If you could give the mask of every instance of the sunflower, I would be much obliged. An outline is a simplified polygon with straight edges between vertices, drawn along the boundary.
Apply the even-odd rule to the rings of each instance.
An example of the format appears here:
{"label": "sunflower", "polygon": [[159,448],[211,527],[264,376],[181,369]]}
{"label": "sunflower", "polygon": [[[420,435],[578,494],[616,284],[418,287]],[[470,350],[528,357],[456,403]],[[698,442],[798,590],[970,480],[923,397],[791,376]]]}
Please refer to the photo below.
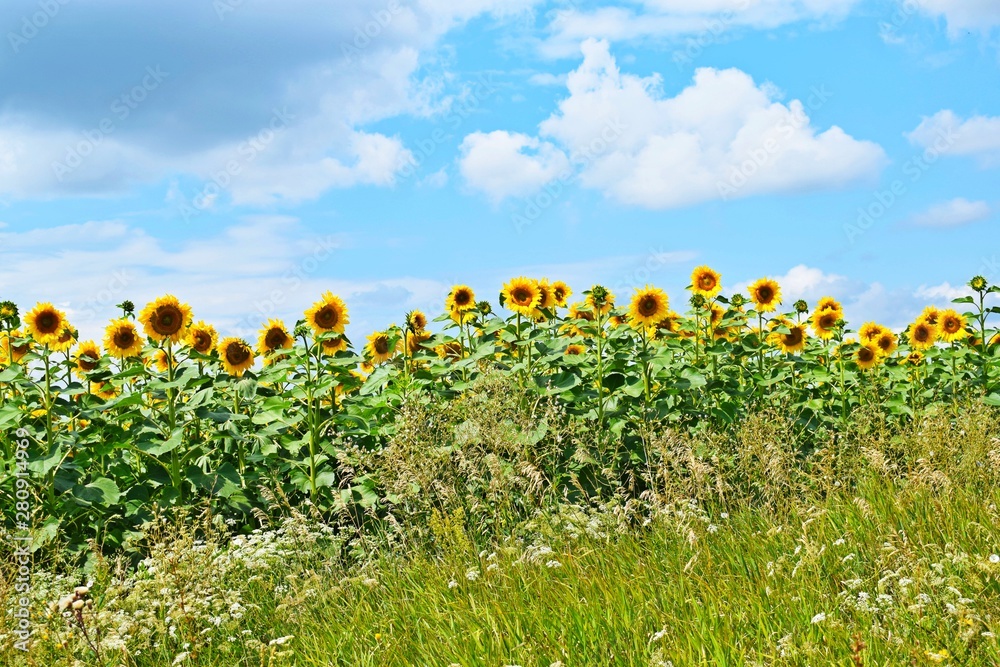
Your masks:
{"label": "sunflower", "polygon": [[602,315],[606,315],[614,306],[615,295],[611,291],[600,285],[594,285],[591,289],[586,298],[586,303],[593,311],[598,312]]}
{"label": "sunflower", "polygon": [[122,358],[137,356],[141,353],[144,344],[133,323],[126,319],[119,319],[111,322],[105,330],[104,347],[111,355]]}
{"label": "sunflower", "polygon": [[67,322],[55,343],[50,344],[50,349],[58,352],[60,351],[65,352],[69,350],[77,341],[78,332]]}
{"label": "sunflower", "polygon": [[502,295],[504,299],[504,305],[510,310],[527,317],[532,317],[533,312],[540,302],[541,294],[536,281],[525,277],[519,277],[511,280],[503,286]]}
{"label": "sunflower", "polygon": [[864,343],[869,342],[879,337],[885,330],[883,326],[874,322],[867,322],[862,325],[858,331],[859,339]]}
{"label": "sunflower", "polygon": [[908,334],[909,346],[915,350],[926,350],[933,347],[938,334],[937,327],[923,319],[919,319],[909,327]]}
{"label": "sunflower", "polygon": [[766,278],[762,278],[753,283],[748,287],[748,291],[756,308],[759,312],[770,312],[775,310],[778,304],[782,303],[782,297],[780,287],[776,281]]}
{"label": "sunflower", "polygon": [[593,335],[578,325],[574,320],[582,320],[591,323],[594,319],[594,314],[581,303],[575,303],[569,307],[568,322],[561,327],[563,331],[576,336],[587,337]]}
{"label": "sunflower", "polygon": [[829,340],[834,336],[837,322],[843,319],[843,313],[838,309],[817,307],[819,308],[814,312],[811,319],[812,323],[812,327],[817,336],[824,341]]}
{"label": "sunflower", "polygon": [[459,310],[455,309],[450,311],[449,312],[449,317],[456,323],[460,325],[466,324],[471,322],[476,318],[476,313],[470,310]]}
{"label": "sunflower", "polygon": [[918,365],[922,362],[924,358],[922,353],[918,351],[911,351],[904,360],[904,362],[913,365]]}
{"label": "sunflower", "polygon": [[[18,328],[10,332],[0,332],[0,346],[5,357],[5,363],[18,363],[31,351],[32,345],[32,341],[23,334]],[[20,340],[20,343],[15,343],[16,340]]]}
{"label": "sunflower", "polygon": [[155,341],[162,342],[168,340],[175,343],[179,342],[183,336],[186,328],[191,323],[191,308],[186,304],[181,303],[174,295],[165,295],[148,304],[140,313],[139,319],[146,334]]}
{"label": "sunflower", "polygon": [[1000,333],[997,333],[991,338],[988,344],[990,346],[1000,344]]}
{"label": "sunflower", "polygon": [[939,321],[939,335],[942,341],[947,342],[954,342],[964,339],[968,334],[966,326],[965,318],[956,311],[952,309],[948,309],[940,312]]}
{"label": "sunflower", "polygon": [[389,332],[380,332],[376,331],[367,337],[368,342],[365,346],[364,350],[367,357],[373,364],[377,364],[385,362],[392,358],[398,349],[398,343],[393,350],[390,344],[390,337]]}
{"label": "sunflower", "polygon": [[340,298],[327,291],[322,295],[320,300],[314,303],[305,313],[306,321],[316,334],[328,332],[344,333],[345,327],[349,322],[348,312],[344,303]]}
{"label": "sunflower", "polygon": [[25,324],[28,334],[40,345],[55,344],[59,339],[68,323],[63,312],[55,308],[51,303],[46,302],[37,304],[25,317]]}
{"label": "sunflower", "polygon": [[350,371],[350,374],[363,382],[369,377],[374,370],[374,366],[370,363],[365,361],[360,364],[358,368]]}
{"label": "sunflower", "polygon": [[655,326],[660,332],[666,332],[677,333],[680,329],[680,315],[674,311],[669,311],[665,316],[658,321]]}
{"label": "sunflower", "polygon": [[668,296],[663,290],[648,285],[641,289],[636,288],[629,307],[628,316],[630,325],[637,329],[653,326],[669,313]]}
{"label": "sunflower", "polygon": [[786,318],[782,319],[774,323],[774,327],[781,326],[788,328],[789,332],[788,334],[777,332],[771,333],[768,337],[769,342],[783,351],[788,354],[804,351],[806,338],[805,326],[791,321]]}
{"label": "sunflower", "polygon": [[442,359],[457,360],[462,358],[463,352],[462,344],[458,341],[452,341],[436,346],[434,349],[437,355]]}
{"label": "sunflower", "polygon": [[74,357],[74,361],[76,365],[75,373],[82,379],[86,379],[86,374],[93,371],[98,368],[101,357],[100,347],[93,340],[88,340],[79,344]]}
{"label": "sunflower", "polygon": [[431,333],[421,330],[406,332],[405,340],[405,344],[408,354],[412,357],[423,348],[423,343],[431,338]]}
{"label": "sunflower", "polygon": [[457,285],[453,287],[446,300],[446,309],[450,311],[455,311],[464,312],[475,308],[475,296],[473,290],[469,287],[465,285]]}
{"label": "sunflower", "polygon": [[339,352],[348,350],[348,343],[346,338],[342,336],[338,336],[336,337],[329,337],[324,339],[320,343],[322,354],[329,356],[332,356]]}
{"label": "sunflower", "polygon": [[699,266],[694,269],[691,276],[691,289],[694,294],[700,295],[707,299],[711,299],[718,295],[722,288],[720,274],[707,266]]}
{"label": "sunflower", "polygon": [[883,328],[882,332],[872,341],[883,356],[890,356],[897,350],[898,344],[897,337],[893,332],[888,329]]}
{"label": "sunflower", "polygon": [[843,310],[841,305],[837,300],[830,296],[824,296],[819,299],[817,303],[816,310],[817,311],[831,310],[841,312]]}
{"label": "sunflower", "polygon": [[269,356],[278,350],[291,348],[294,342],[282,321],[277,319],[269,319],[261,331],[258,341],[257,351],[264,359],[265,364],[270,363]]}
{"label": "sunflower", "polygon": [[13,320],[18,314],[18,309],[16,304],[11,301],[2,301],[0,304],[0,320]]}
{"label": "sunflower", "polygon": [[248,343],[238,337],[227,337],[220,342],[217,349],[224,369],[231,375],[235,377],[241,377],[247,370],[253,366],[255,357],[254,352]]}
{"label": "sunflower", "polygon": [[726,313],[726,309],[720,305],[713,303],[710,307],[710,319],[709,324],[714,328],[719,326]]}
{"label": "sunflower", "polygon": [[613,328],[617,328],[628,324],[628,315],[612,315],[608,321],[609,325]]}
{"label": "sunflower", "polygon": [[550,309],[557,305],[556,296],[552,285],[546,278],[537,281],[537,286],[540,293],[539,303],[537,307],[541,309]]}
{"label": "sunflower", "polygon": [[213,326],[206,324],[203,320],[191,325],[185,338],[185,342],[197,352],[204,355],[208,355],[215,347],[218,340],[218,335],[216,330]]}
{"label": "sunflower", "polygon": [[110,382],[99,381],[101,382],[93,382],[91,388],[91,393],[106,401],[111,400],[118,396],[119,392]]}
{"label": "sunflower", "polygon": [[929,324],[935,326],[938,324],[938,319],[941,311],[935,306],[931,305],[926,307],[922,312],[918,319],[924,320]]}
{"label": "sunflower", "polygon": [[157,349],[150,360],[160,372],[168,372],[171,365],[172,364],[176,365],[176,360],[163,349]]}
{"label": "sunflower", "polygon": [[586,349],[584,345],[578,344],[569,344],[563,353],[568,356],[573,355],[581,355],[585,353]]}
{"label": "sunflower", "polygon": [[425,314],[419,310],[414,310],[407,314],[406,318],[408,330],[414,332],[424,331],[427,325],[427,319]]}
{"label": "sunflower", "polygon": [[881,356],[877,347],[869,342],[861,345],[855,354],[855,360],[859,368],[866,370],[872,369],[879,364],[881,360]]}
{"label": "sunflower", "polygon": [[562,281],[554,281],[551,286],[556,306],[565,308],[568,304],[568,299],[572,292],[572,291],[566,283]]}

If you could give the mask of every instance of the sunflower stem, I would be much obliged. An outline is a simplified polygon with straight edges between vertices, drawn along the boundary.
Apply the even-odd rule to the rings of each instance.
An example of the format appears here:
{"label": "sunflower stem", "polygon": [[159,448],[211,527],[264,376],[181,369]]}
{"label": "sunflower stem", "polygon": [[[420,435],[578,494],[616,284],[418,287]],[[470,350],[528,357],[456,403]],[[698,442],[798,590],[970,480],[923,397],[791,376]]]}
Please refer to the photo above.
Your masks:
{"label": "sunflower stem", "polygon": [[598,400],[598,432],[603,434],[603,429],[605,417],[604,412],[603,375],[603,346],[604,341],[603,336],[602,313],[600,307],[596,307],[595,312],[597,347],[597,378]]}

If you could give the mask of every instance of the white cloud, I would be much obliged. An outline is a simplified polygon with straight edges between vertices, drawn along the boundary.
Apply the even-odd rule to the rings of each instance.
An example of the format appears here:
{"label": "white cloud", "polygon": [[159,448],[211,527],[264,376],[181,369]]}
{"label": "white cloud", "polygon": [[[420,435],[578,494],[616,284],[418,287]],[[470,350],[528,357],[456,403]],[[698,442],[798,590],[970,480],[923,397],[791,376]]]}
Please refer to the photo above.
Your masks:
{"label": "white cloud", "polygon": [[565,154],[552,144],[523,134],[503,131],[495,131],[488,133],[476,132],[466,136],[460,147],[461,154],[459,164],[462,175],[470,186],[485,193],[495,202],[509,196],[522,196],[530,193],[556,178],[568,169],[569,161]]}
{"label": "white cloud", "polygon": [[335,277],[339,258],[346,245],[338,235],[306,233],[295,218],[284,216],[248,216],[238,225],[170,247],[148,233],[119,220],[97,221],[17,232],[0,231],[0,244],[4,249],[4,261],[0,266],[0,294],[17,301],[24,311],[38,301],[51,301],[63,309],[84,338],[100,338],[107,322],[120,313],[114,305],[127,298],[139,306],[169,291],[190,304],[196,319],[205,319],[226,333],[251,337],[267,317],[282,317],[290,326],[321,293],[330,289],[348,301],[354,334],[384,326],[401,311],[440,302],[448,291],[445,284],[425,278],[400,276],[374,281],[356,281]]}
{"label": "white cloud", "polygon": [[984,201],[971,201],[960,197],[947,202],[934,205],[927,210],[912,217],[910,223],[917,226],[932,227],[955,227],[986,219],[993,213],[989,204]]}
{"label": "white cloud", "polygon": [[987,33],[994,27],[1000,26],[1000,4],[993,0],[918,0],[900,0],[903,9],[917,5],[924,14],[934,17],[943,17],[947,23],[949,35],[955,38],[963,31]]}
{"label": "white cloud", "polygon": [[[566,152],[579,172],[581,185],[599,190],[623,203],[654,209],[679,207],[717,198],[743,197],[758,194],[832,189],[876,177],[887,159],[882,149],[875,143],[855,139],[836,126],[821,132],[811,124],[805,104],[795,99],[786,105],[776,101],[778,93],[771,84],[756,85],[750,76],[738,69],[718,70],[710,68],[697,69],[693,83],[672,98],[662,94],[660,76],[642,78],[620,72],[606,42],[589,40],[583,44],[584,62],[568,76],[569,97],[560,102],[558,111],[540,124],[539,140],[550,140]],[[831,93],[820,88],[811,91],[806,103],[815,108],[823,104]],[[502,188],[493,188],[491,194],[500,196]]]}
{"label": "white cloud", "polygon": [[948,145],[947,152],[959,155],[972,155],[981,156],[985,163],[991,163],[1000,158],[1000,116],[973,116],[967,119],[963,119],[951,110],[942,110],[930,117],[925,117],[917,127],[907,135],[912,143],[926,147],[930,147],[942,142]]}
{"label": "white cloud", "polygon": [[572,8],[556,12],[548,27],[549,36],[542,46],[543,54],[553,57],[572,56],[578,43],[588,38],[606,39],[613,42],[651,38],[681,38],[694,35],[703,36],[710,42],[726,40],[726,33],[742,28],[769,29],[801,21],[835,22],[845,17],[862,0],[642,0],[640,9],[620,7],[602,7],[590,10]]}
{"label": "white cloud", "polygon": [[972,294],[972,290],[967,286],[952,286],[948,281],[939,285],[931,286],[922,285],[915,291],[914,296],[922,299],[931,300],[938,304],[946,302],[950,304],[951,300]]}

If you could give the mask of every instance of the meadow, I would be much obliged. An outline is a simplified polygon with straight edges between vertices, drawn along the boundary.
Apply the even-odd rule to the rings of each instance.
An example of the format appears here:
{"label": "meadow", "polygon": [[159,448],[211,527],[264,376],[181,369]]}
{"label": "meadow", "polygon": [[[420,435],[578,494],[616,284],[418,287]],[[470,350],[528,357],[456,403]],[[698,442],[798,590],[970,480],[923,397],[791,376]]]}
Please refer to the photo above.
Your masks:
{"label": "meadow", "polygon": [[[784,303],[778,282],[765,278],[726,298],[718,272],[698,266],[677,313],[665,291],[648,286],[621,299],[597,284],[575,299],[568,284],[520,277],[507,282],[495,301],[479,299],[468,286],[456,285],[435,320],[416,310],[357,346],[345,336],[350,311],[340,297],[326,292],[290,327],[278,320],[263,322],[258,341],[222,337],[176,296],[166,295],[138,308],[124,301],[101,341],[81,341],[63,312],[46,302],[25,310],[0,302],[0,495],[3,511],[0,658],[4,664],[51,665],[386,665],[996,664],[1000,552],[996,486],[1000,456],[1000,337],[991,318],[999,288],[976,276],[950,309],[926,308],[902,331],[875,322],[849,323],[835,298]],[[29,651],[19,649],[17,608],[31,609]],[[30,551],[30,586],[19,588],[19,544]]]}

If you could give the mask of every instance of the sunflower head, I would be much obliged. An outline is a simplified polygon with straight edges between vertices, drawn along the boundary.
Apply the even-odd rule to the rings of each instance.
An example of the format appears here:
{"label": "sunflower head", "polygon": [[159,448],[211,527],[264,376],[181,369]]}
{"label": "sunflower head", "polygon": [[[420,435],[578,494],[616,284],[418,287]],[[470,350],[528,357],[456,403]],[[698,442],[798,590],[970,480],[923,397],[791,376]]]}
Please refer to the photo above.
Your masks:
{"label": "sunflower head", "polygon": [[268,363],[268,356],[279,350],[287,349],[292,347],[294,341],[284,325],[283,321],[276,319],[269,319],[260,332],[257,349],[259,354],[265,358],[265,363]]}
{"label": "sunflower head", "polygon": [[156,349],[151,360],[151,361],[160,372],[168,372],[171,365],[176,365],[176,360],[172,355],[168,355],[166,349]]}
{"label": "sunflower head", "polygon": [[796,313],[803,314],[808,312],[809,308],[808,303],[802,299],[798,299],[794,304],[794,309]]}
{"label": "sunflower head", "polygon": [[79,344],[74,357],[74,361],[76,365],[75,373],[82,379],[86,379],[87,374],[97,369],[101,358],[101,353],[100,348],[92,339]]}
{"label": "sunflower head", "polygon": [[824,296],[819,299],[816,307],[816,311],[831,310],[842,312],[842,306],[837,300],[830,296]]}
{"label": "sunflower head", "polygon": [[865,343],[859,347],[855,354],[855,361],[860,369],[865,370],[870,370],[879,364],[882,358],[877,347],[871,343]]}
{"label": "sunflower head", "polygon": [[314,303],[305,313],[306,321],[316,335],[329,332],[344,333],[345,327],[349,322],[348,312],[344,303],[340,298],[327,291],[322,295],[320,300]]}
{"label": "sunflower head", "polygon": [[692,307],[696,309],[700,309],[705,307],[707,300],[703,295],[695,293],[691,296],[689,301]]}
{"label": "sunflower head", "polygon": [[447,310],[463,312],[473,309],[476,303],[474,293],[472,289],[465,285],[455,285],[447,297],[445,305]]}
{"label": "sunflower head", "polygon": [[806,341],[806,333],[804,325],[798,324],[786,318],[774,322],[774,328],[783,327],[788,329],[788,333],[784,333],[776,331],[768,336],[769,341],[784,352],[788,354],[800,352],[804,350]]}
{"label": "sunflower head", "polygon": [[938,335],[938,329],[936,325],[930,323],[926,320],[922,318],[912,324],[908,331],[909,344],[912,349],[917,350],[926,350],[933,347]]}
{"label": "sunflower head", "polygon": [[609,325],[613,328],[617,328],[628,324],[628,314],[624,315],[614,315],[610,317],[608,321]]}
{"label": "sunflower head", "polygon": [[984,276],[978,275],[970,280],[968,284],[972,289],[978,292],[984,292],[988,290],[989,286],[988,282]]}
{"label": "sunflower head", "polygon": [[235,377],[241,377],[247,370],[253,366],[255,356],[253,350],[247,342],[237,337],[227,337],[220,342],[217,349],[223,366],[227,373]]}
{"label": "sunflower head", "polygon": [[843,318],[843,314],[839,309],[824,308],[822,309],[817,309],[813,314],[811,319],[814,332],[821,340],[830,340],[835,334],[835,330],[839,323]]}
{"label": "sunflower head", "polygon": [[199,321],[190,326],[185,337],[185,342],[197,352],[203,355],[209,355],[216,346],[218,339],[218,335],[216,329],[212,326],[207,324],[203,321]]}
{"label": "sunflower head", "polygon": [[114,399],[118,396],[119,392],[110,382],[102,381],[97,382],[93,382],[91,386],[91,391],[93,394],[106,401]]}
{"label": "sunflower head", "polygon": [[883,326],[874,322],[866,322],[858,329],[858,336],[862,343],[873,341],[875,339],[885,330]]}
{"label": "sunflower head", "polygon": [[660,332],[678,333],[680,329],[680,316],[675,311],[670,311],[655,324],[656,329]]}
{"label": "sunflower head", "polygon": [[18,363],[31,351],[32,345],[32,340],[24,335],[18,328],[10,332],[0,332],[0,352],[2,352],[5,364],[14,363]]}
{"label": "sunflower head", "polygon": [[367,337],[368,342],[364,349],[367,359],[374,364],[379,364],[388,361],[394,356],[398,349],[398,340],[394,346],[392,339],[393,336],[391,331],[375,331]]}
{"label": "sunflower head", "polygon": [[476,308],[481,315],[486,316],[492,314],[492,307],[489,301],[485,300],[481,300],[476,304]]}
{"label": "sunflower head", "polygon": [[781,303],[782,299],[780,287],[776,281],[766,278],[761,278],[750,285],[748,289],[751,299],[754,303],[756,308],[759,312],[770,312],[775,310],[777,305]]}
{"label": "sunflower head", "polygon": [[416,332],[423,331],[427,325],[427,319],[425,314],[419,310],[414,310],[406,314],[407,331]]}
{"label": "sunflower head", "polygon": [[451,341],[437,346],[434,348],[435,352],[441,359],[454,360],[460,360],[463,356],[463,345],[458,341]]}
{"label": "sunflower head", "polygon": [[608,313],[614,306],[614,302],[615,298],[613,293],[605,287],[601,285],[594,285],[589,291],[587,295],[586,302],[594,311],[604,315]]}
{"label": "sunflower head", "polygon": [[37,342],[42,345],[55,345],[68,325],[64,313],[56,308],[50,303],[45,302],[37,304],[25,317],[25,324],[28,334]]}
{"label": "sunflower head", "polygon": [[939,335],[942,341],[947,342],[956,342],[966,337],[968,333],[964,316],[952,309],[948,309],[940,312],[938,323]]}
{"label": "sunflower head", "polygon": [[17,305],[11,301],[2,301],[0,304],[0,322],[17,327],[18,322],[17,322],[19,313]]}
{"label": "sunflower head", "polygon": [[418,353],[423,347],[424,342],[431,338],[431,334],[424,330],[414,331],[410,331],[406,332],[405,341],[405,345],[407,352],[411,357]]}
{"label": "sunflower head", "polygon": [[567,356],[576,355],[581,355],[585,353],[586,349],[584,345],[578,344],[569,344],[563,353]]}
{"label": "sunflower head", "polygon": [[538,307],[541,297],[541,292],[536,281],[522,276],[513,279],[504,285],[502,293],[505,307],[525,317],[533,317],[534,310]]}
{"label": "sunflower head", "polygon": [[568,303],[568,298],[572,295],[572,291],[566,283],[562,281],[554,281],[551,286],[556,306],[563,308],[567,307]]}
{"label": "sunflower head", "polygon": [[891,356],[897,350],[898,344],[896,335],[888,329],[883,329],[881,333],[872,340],[882,356]]}
{"label": "sunflower head", "polygon": [[631,326],[637,329],[652,327],[669,313],[668,295],[662,290],[648,285],[641,289],[636,289],[629,306],[628,315],[628,320]]}
{"label": "sunflower head", "polygon": [[923,361],[924,357],[922,353],[918,351],[911,351],[904,360],[905,363],[913,365],[919,365]]}
{"label": "sunflower head", "polygon": [[547,279],[543,278],[536,283],[540,294],[539,303],[537,307],[540,309],[553,309],[557,304],[555,293],[552,285]]}
{"label": "sunflower head", "polygon": [[78,336],[78,331],[67,322],[61,331],[56,341],[50,344],[50,349],[59,352],[67,352],[77,342]]}
{"label": "sunflower head", "polygon": [[187,304],[181,303],[174,295],[165,295],[151,302],[141,311],[139,318],[145,332],[149,337],[158,342],[169,341],[176,343],[180,341],[191,321],[191,309]]}
{"label": "sunflower head", "polygon": [[711,299],[718,295],[721,290],[721,277],[719,273],[707,266],[699,266],[694,269],[691,276],[691,284],[690,288],[694,294],[699,295],[707,299]]}
{"label": "sunflower head", "polygon": [[121,358],[137,356],[142,352],[143,342],[132,322],[125,318],[118,320],[112,321],[105,330],[104,347],[111,355]]}
{"label": "sunflower head", "polygon": [[581,303],[575,303],[570,306],[566,324],[561,327],[561,330],[575,336],[586,337],[593,334],[585,330],[575,320],[582,320],[588,322],[592,322],[595,318],[593,312],[587,308],[585,304]]}
{"label": "sunflower head", "polygon": [[348,340],[342,335],[338,336],[332,337],[325,337],[320,343],[322,354],[329,356],[333,356],[339,352],[348,350]]}
{"label": "sunflower head", "polygon": [[941,311],[935,306],[931,305],[924,308],[919,318],[926,321],[931,325],[937,325],[939,317]]}
{"label": "sunflower head", "polygon": [[732,295],[729,301],[732,306],[739,311],[747,303],[747,299],[740,293]]}

